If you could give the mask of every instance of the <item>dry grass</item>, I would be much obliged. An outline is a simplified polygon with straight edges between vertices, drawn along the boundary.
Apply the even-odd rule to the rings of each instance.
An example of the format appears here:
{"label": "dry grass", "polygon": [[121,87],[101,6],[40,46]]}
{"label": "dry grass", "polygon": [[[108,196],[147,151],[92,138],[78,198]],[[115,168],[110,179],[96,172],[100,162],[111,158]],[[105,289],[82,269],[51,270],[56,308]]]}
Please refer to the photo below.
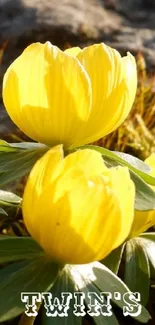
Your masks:
{"label": "dry grass", "polygon": [[149,74],[147,72],[146,64],[143,56],[140,52],[137,56],[138,84],[137,92],[134,104],[130,114],[123,124],[114,132],[106,137],[94,143],[112,150],[122,151],[134,154],[135,155],[142,159],[144,159],[150,155],[150,153],[155,152],[155,75]]}

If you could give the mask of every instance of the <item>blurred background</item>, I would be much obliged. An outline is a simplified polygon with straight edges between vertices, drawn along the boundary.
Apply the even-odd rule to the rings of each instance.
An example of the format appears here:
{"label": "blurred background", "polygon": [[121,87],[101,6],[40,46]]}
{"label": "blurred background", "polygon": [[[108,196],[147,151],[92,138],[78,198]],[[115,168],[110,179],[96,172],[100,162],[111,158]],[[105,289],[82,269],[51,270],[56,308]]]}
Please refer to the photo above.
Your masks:
{"label": "blurred background", "polygon": [[[155,151],[155,0],[0,0],[0,138],[10,142],[15,142],[28,140],[24,134],[21,133],[11,121],[4,108],[2,100],[1,91],[3,76],[7,68],[14,59],[30,44],[37,41],[44,42],[48,40],[62,49],[64,49],[74,46],[84,47],[96,43],[104,42],[109,45],[115,48],[124,56],[129,50],[136,58],[138,73],[138,85],[136,97],[131,112],[125,122],[114,132],[103,139],[100,139],[96,144],[100,145],[112,150],[123,151],[144,159]],[[10,234],[20,235],[23,230],[21,226],[22,222],[21,212],[19,209],[16,216],[10,212],[9,217],[4,224],[0,222],[1,232],[6,230]],[[21,195],[27,178],[25,177],[19,182],[12,182],[7,189]],[[152,318],[149,324],[155,325],[155,317],[153,308],[155,300],[153,289],[152,289],[148,308]],[[123,318],[121,324],[126,324],[131,325],[140,323],[129,320]],[[83,324],[88,325],[92,324],[87,318]],[[14,323],[10,322],[8,324],[17,324],[16,318]]]}
{"label": "blurred background", "polygon": [[[8,66],[22,51],[29,44],[37,41],[44,42],[48,40],[63,49],[73,46],[77,46],[84,47],[93,43],[104,42],[120,51],[123,56],[128,50],[136,56],[137,62],[139,80],[137,94],[133,109],[129,117],[125,122],[118,130],[107,137],[100,140],[99,144],[103,145],[110,149],[121,150],[134,154],[143,159],[147,157],[151,152],[155,150],[155,85],[154,81],[155,63],[155,0],[0,0],[0,85],[1,85],[4,72]],[[6,139],[17,141],[21,137],[23,140],[23,135],[19,134],[15,127],[7,116],[3,107],[2,98],[0,98],[0,137]]]}

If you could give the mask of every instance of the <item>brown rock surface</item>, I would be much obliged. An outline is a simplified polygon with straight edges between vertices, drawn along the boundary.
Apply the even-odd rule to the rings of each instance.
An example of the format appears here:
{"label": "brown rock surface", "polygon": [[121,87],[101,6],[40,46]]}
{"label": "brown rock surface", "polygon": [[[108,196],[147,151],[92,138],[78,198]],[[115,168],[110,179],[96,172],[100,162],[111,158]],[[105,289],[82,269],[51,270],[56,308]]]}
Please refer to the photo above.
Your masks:
{"label": "brown rock surface", "polygon": [[[139,51],[143,52],[151,69],[155,69],[155,0],[70,0],[0,0],[0,45],[4,40],[8,40],[8,45],[3,60],[3,64],[0,69],[1,78],[6,68],[10,63],[29,44],[36,41],[44,42],[48,40],[62,48],[66,47],[70,44],[84,46],[95,42],[99,42],[103,41],[119,50],[123,54],[130,50],[134,55]],[[4,112],[0,109],[0,133],[4,132],[6,121]]]}
{"label": "brown rock surface", "polygon": [[72,45],[78,45],[84,46],[90,43],[103,41],[115,47],[124,52],[129,49],[134,52],[143,51],[152,67],[155,67],[155,60],[154,56],[155,44],[155,1],[153,0],[87,0],[43,0],[0,0],[0,44],[4,40],[8,39],[9,43],[4,60],[4,63],[11,61],[22,51],[25,46],[34,41],[39,41],[43,42],[49,40],[58,46],[63,47],[68,43]]}

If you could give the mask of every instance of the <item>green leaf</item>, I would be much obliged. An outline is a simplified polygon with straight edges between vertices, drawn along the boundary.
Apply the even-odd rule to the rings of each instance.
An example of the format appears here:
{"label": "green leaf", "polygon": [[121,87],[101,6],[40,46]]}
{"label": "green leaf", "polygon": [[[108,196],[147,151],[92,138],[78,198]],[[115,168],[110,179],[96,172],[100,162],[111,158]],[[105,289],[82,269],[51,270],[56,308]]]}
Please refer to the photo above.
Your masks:
{"label": "green leaf", "polygon": [[9,146],[16,149],[18,148],[23,149],[29,149],[27,150],[33,149],[37,149],[35,150],[41,149],[45,149],[45,147],[47,151],[48,149],[49,148],[45,145],[40,143],[32,142],[21,142],[17,143],[10,143]]}
{"label": "green leaf", "polygon": [[72,294],[72,298],[70,299],[70,303],[68,311],[68,316],[66,317],[54,316],[56,317],[47,317],[45,307],[43,310],[43,325],[53,325],[81,325],[82,323],[82,317],[79,317],[75,316],[73,312],[74,308],[74,294],[76,291],[75,283],[74,282],[68,271],[68,266],[66,266],[61,273],[50,291],[52,293],[53,301],[55,296],[56,297],[60,300],[60,305],[62,302],[61,292],[67,292]]}
{"label": "green leaf", "polygon": [[[89,145],[88,146],[84,146],[74,149],[74,151],[78,149],[83,149],[88,148],[94,150],[95,150],[101,153],[107,166],[110,167],[118,166],[118,165],[122,166],[126,166],[129,168],[130,172],[131,178],[135,184],[136,188],[135,207],[136,210],[140,210],[144,211],[153,210],[155,209],[155,191],[149,186],[147,184],[139,171],[134,167],[136,163],[131,162],[133,163],[131,165],[125,161],[113,152],[110,151],[102,147],[101,147]],[[144,164],[143,169],[146,164],[142,162],[140,163]],[[152,176],[148,176],[154,179],[155,180]]]}
{"label": "green leaf", "polygon": [[112,325],[110,324],[115,325],[119,325],[119,324],[114,314],[109,317],[104,316],[106,317],[102,316],[104,315],[96,316],[92,317],[94,321],[95,324],[98,325]]}
{"label": "green leaf", "polygon": [[141,237],[145,239],[152,240],[150,241],[155,241],[155,232],[147,232],[140,235],[140,239]]}
{"label": "green leaf", "polygon": [[35,163],[48,149],[48,147],[41,144],[35,143],[28,143],[10,144],[6,143],[6,145],[2,144],[1,146],[0,144],[0,182],[1,186],[3,186],[10,182],[14,181],[14,180],[22,177],[28,173],[32,168]]}
{"label": "green leaf", "polygon": [[[134,172],[130,170],[130,175],[135,185],[136,190],[135,201],[135,210],[137,210],[146,211],[155,209],[155,192],[151,187],[147,185],[141,177],[140,177]],[[105,162],[107,163],[108,161],[108,167],[118,166],[117,165],[117,163],[113,161],[109,158],[105,158]]]}
{"label": "green leaf", "polygon": [[138,237],[139,242],[140,240],[141,245],[145,251],[148,258],[149,259],[150,267],[151,278],[155,279],[155,233],[145,233]]}
{"label": "green leaf", "polygon": [[145,306],[148,301],[149,296],[150,278],[150,271],[148,257],[140,242],[139,238],[135,238],[130,240],[126,243],[126,255],[125,272],[125,276],[124,280],[125,282],[132,292],[140,292],[141,296],[142,304]]}
{"label": "green leaf", "polygon": [[25,310],[25,306],[21,300],[21,292],[39,292],[41,293],[47,291],[54,283],[58,274],[59,269],[58,265],[55,264],[46,258],[40,257],[33,260],[29,260],[13,265],[8,266],[0,270],[0,323],[11,319],[19,315]]}
{"label": "green leaf", "polygon": [[137,174],[132,171],[131,174],[131,179],[132,179],[134,183],[136,188],[135,205],[135,209],[144,211],[153,210],[155,209],[155,191],[142,180]]}
{"label": "green leaf", "polygon": [[0,262],[1,264],[7,262],[13,262],[19,260],[35,258],[39,256],[42,256],[46,254],[44,252],[37,243],[30,237],[10,237],[2,235],[0,237]]}
{"label": "green leaf", "polygon": [[0,210],[0,215],[7,216],[8,216],[7,212],[3,209],[1,207]]}
{"label": "green leaf", "polygon": [[[122,309],[126,304],[123,299],[124,294],[128,294],[131,299],[132,293],[126,285],[121,279],[105,266],[102,264],[98,262],[88,264],[84,265],[72,266],[71,269],[71,273],[80,290],[83,290],[86,284],[92,283],[102,292],[107,292],[111,293],[113,302]],[[147,323],[150,318],[151,318],[149,314],[146,309],[142,306],[141,313],[137,316],[133,316],[136,320],[143,323]],[[120,296],[116,295],[117,292]]]}
{"label": "green leaf", "polygon": [[149,173],[151,172],[151,168],[145,163],[137,158],[128,154],[127,154],[120,152],[111,151],[102,147],[91,145],[86,145],[81,147],[75,148],[75,150],[79,149],[83,149],[87,148],[95,150],[101,153],[104,158],[109,158],[118,164],[125,166],[126,166],[132,171],[139,175],[145,182],[151,185],[155,185],[155,177],[151,176]]}
{"label": "green leaf", "polygon": [[13,152],[17,151],[16,148],[11,147],[11,145],[5,141],[4,140],[0,140],[0,153],[5,152]]}
{"label": "green leaf", "polygon": [[13,193],[11,192],[0,190],[0,205],[4,205],[3,204],[5,205],[7,203],[9,205],[19,205],[21,202],[21,198]]}
{"label": "green leaf", "polygon": [[117,274],[118,272],[122,257],[122,256],[124,249],[124,244],[120,246],[116,249],[111,252],[106,258],[101,261],[100,262],[110,269],[113,273]]}
{"label": "green leaf", "polygon": [[126,243],[126,255],[125,272],[125,276],[124,280],[125,282],[132,292],[139,292],[141,295],[141,299],[143,306],[144,304],[145,306],[148,301],[149,296],[150,276],[150,271],[148,257],[145,251],[141,245],[139,240],[137,239],[139,238],[135,238],[130,240]]}
{"label": "green leaf", "polygon": [[[115,316],[112,310],[111,309],[112,315],[110,316],[105,316],[101,314],[98,316],[94,316],[92,317],[96,325],[119,325],[119,324],[116,317]],[[89,300],[88,296],[90,292],[96,293],[100,298],[100,293],[101,293],[99,289],[92,283],[87,283],[87,280],[85,283],[85,286],[83,286],[82,290],[85,294],[85,301],[87,306],[89,307],[90,300]],[[105,300],[106,300],[106,295],[105,298],[104,296]]]}
{"label": "green leaf", "polygon": [[[130,175],[135,185],[136,190],[135,203],[135,210],[139,210],[146,211],[155,209],[155,191],[148,185],[144,182],[145,181],[134,172],[130,170]],[[106,163],[108,166],[109,167],[117,166],[117,163],[113,161],[109,158],[104,158]]]}
{"label": "green leaf", "polygon": [[115,152],[117,151],[113,152],[120,157],[124,161],[123,164],[127,166],[137,174],[147,183],[151,185],[155,185],[155,177],[151,176],[150,173],[152,169],[151,167],[146,164],[146,163],[135,157],[126,153],[120,152]]}

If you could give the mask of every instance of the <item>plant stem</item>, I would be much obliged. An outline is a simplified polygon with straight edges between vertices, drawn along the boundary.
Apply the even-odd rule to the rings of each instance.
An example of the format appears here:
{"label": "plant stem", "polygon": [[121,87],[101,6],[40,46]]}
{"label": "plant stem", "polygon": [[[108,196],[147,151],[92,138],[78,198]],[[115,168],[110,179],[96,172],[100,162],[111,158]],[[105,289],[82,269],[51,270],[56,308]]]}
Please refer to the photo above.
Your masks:
{"label": "plant stem", "polygon": [[36,317],[32,317],[34,316],[30,317],[29,317],[24,313],[23,313],[19,322],[19,325],[33,325]]}
{"label": "plant stem", "polygon": [[[31,317],[27,316],[24,312],[21,317],[18,325],[33,325],[36,318],[36,316],[29,316]],[[42,304],[42,302],[39,302],[37,305],[37,312],[38,312]]]}

